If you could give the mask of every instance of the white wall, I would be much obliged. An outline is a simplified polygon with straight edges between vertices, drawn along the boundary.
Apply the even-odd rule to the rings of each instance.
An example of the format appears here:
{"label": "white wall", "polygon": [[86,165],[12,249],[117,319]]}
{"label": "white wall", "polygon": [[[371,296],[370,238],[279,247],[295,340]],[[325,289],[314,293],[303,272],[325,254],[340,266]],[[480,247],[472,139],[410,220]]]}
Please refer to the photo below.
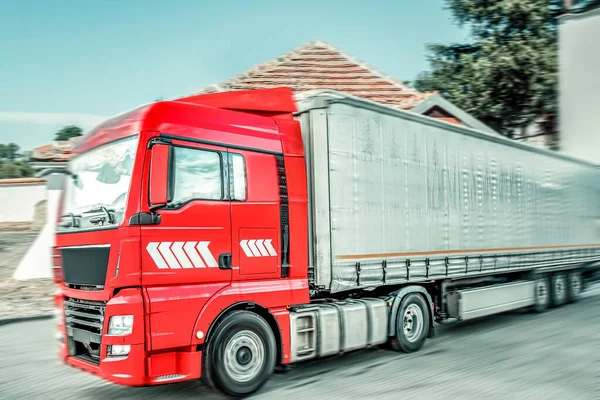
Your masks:
{"label": "white wall", "polygon": [[20,184],[0,185],[0,223],[5,222],[24,222],[33,221],[35,209],[35,204],[47,198],[46,183],[34,184]]}
{"label": "white wall", "polygon": [[569,15],[561,18],[559,28],[559,104],[560,146],[562,152],[600,164],[600,12],[600,8],[580,15]]}

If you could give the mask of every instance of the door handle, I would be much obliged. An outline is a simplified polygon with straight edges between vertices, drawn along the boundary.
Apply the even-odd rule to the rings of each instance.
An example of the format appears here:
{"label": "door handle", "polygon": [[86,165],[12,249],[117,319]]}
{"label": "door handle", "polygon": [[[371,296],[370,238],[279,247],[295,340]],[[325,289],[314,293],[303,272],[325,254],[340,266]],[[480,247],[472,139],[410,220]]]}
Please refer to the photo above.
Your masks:
{"label": "door handle", "polygon": [[228,270],[232,269],[232,254],[230,253],[219,254],[219,268],[221,269]]}

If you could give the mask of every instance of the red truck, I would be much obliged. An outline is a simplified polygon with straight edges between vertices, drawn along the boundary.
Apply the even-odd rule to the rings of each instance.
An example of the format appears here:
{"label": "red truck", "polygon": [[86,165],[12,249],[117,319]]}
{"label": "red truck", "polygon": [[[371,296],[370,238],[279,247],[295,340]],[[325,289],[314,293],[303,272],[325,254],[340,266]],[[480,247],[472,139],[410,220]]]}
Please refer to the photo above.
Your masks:
{"label": "red truck", "polygon": [[296,99],[288,88],[220,93],[152,103],[106,121],[87,134],[77,148],[66,172],[53,253],[55,279],[60,288],[55,300],[60,311],[60,354],[63,362],[119,384],[134,386],[162,384],[200,378],[230,395],[243,396],[258,390],[278,366],[381,344],[403,352],[416,352],[434,332],[434,323],[451,318],[463,320],[525,307],[541,311],[579,298],[588,266],[600,260],[600,236],[595,224],[600,180],[594,165],[466,128],[330,91],[315,92]]}

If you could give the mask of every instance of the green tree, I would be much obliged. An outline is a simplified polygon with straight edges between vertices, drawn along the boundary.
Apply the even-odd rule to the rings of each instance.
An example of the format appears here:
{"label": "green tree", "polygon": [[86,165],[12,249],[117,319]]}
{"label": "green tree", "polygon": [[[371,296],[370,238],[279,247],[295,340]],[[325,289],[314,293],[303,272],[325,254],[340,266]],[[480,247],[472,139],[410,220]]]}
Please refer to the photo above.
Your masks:
{"label": "green tree", "polygon": [[17,165],[16,164],[11,162],[6,162],[8,163],[3,163],[0,167],[0,179],[4,179],[17,178],[21,177],[21,172]]}
{"label": "green tree", "polygon": [[4,145],[4,158],[8,159],[8,160],[12,161],[16,160],[19,156],[18,152],[20,148],[17,144],[13,143],[8,143],[10,144]]}
{"label": "green tree", "polygon": [[55,140],[58,141],[63,141],[68,140],[73,137],[81,136],[83,135],[83,131],[82,129],[78,127],[73,125],[69,125],[64,127],[55,134]]}
{"label": "green tree", "polygon": [[471,43],[450,45],[432,44],[428,46],[431,71],[422,73],[415,79],[415,87],[420,91],[438,90],[441,95],[504,135],[510,137],[518,136],[534,122],[543,121],[542,128],[554,134],[557,103],[557,24],[556,17],[562,8],[562,0],[445,0],[457,23],[470,29]]}

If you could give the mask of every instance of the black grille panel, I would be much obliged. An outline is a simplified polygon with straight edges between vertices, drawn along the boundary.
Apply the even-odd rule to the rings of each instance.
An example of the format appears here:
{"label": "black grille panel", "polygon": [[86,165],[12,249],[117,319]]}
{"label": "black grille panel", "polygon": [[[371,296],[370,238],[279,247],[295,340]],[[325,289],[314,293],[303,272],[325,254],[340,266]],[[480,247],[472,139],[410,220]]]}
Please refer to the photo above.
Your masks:
{"label": "black grille panel", "polygon": [[288,191],[284,160],[282,156],[277,156],[277,162],[279,181],[280,207],[281,239],[281,261],[282,265],[281,272],[281,277],[288,277],[289,269],[289,214]]}
{"label": "black grille panel", "polygon": [[70,355],[77,357],[89,362],[99,363],[100,355],[100,349],[106,302],[92,301],[68,298],[64,302],[65,319]]}
{"label": "black grille panel", "polygon": [[80,286],[101,288],[105,285],[110,249],[109,247],[78,247],[68,248],[61,249],[63,276],[64,282],[72,287]]}

